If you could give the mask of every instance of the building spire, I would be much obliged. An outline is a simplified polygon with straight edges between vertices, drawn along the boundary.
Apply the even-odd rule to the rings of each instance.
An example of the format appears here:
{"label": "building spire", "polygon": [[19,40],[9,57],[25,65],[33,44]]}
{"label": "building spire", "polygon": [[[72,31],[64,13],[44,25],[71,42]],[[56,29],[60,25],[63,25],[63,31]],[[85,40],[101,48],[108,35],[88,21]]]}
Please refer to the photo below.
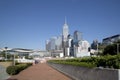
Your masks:
{"label": "building spire", "polygon": [[67,24],[66,15],[65,17],[65,24]]}

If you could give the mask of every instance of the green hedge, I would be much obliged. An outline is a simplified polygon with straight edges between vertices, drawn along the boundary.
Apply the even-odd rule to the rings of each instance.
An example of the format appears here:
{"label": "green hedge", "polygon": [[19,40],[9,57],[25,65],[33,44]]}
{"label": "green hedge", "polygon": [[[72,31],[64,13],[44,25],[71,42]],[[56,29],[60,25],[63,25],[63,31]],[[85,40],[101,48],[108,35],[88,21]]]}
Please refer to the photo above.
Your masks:
{"label": "green hedge", "polygon": [[32,65],[31,63],[28,63],[24,64],[20,64],[13,66],[11,66],[7,67],[6,72],[10,75],[15,75],[22,71],[23,70]]}
{"label": "green hedge", "polygon": [[91,68],[94,67],[100,67],[109,68],[120,69],[120,55],[115,55],[113,56],[109,55],[105,55],[107,56],[94,57],[80,58],[71,59],[61,60],[52,60],[48,62],[50,62],[64,64],[66,64],[78,66],[91,67]]}
{"label": "green hedge", "polygon": [[66,60],[51,60],[47,62],[50,62],[60,64],[64,64],[76,66],[77,66],[87,67],[92,68],[97,66],[91,63],[81,62],[80,63],[79,59],[68,59]]}
{"label": "green hedge", "polygon": [[116,55],[112,56],[110,55],[106,55],[108,56],[104,56],[96,58],[96,61],[95,62],[98,67],[101,66],[105,68],[111,68],[120,69],[120,55]]}

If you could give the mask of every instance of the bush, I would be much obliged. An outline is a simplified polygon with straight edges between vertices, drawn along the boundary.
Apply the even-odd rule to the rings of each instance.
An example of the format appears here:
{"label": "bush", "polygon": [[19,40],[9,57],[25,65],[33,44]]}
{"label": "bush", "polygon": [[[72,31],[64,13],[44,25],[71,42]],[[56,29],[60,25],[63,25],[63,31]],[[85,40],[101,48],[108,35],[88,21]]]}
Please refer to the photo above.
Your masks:
{"label": "bush", "polygon": [[78,66],[89,67],[98,67],[111,68],[120,69],[120,55],[113,55],[115,56],[110,55],[106,55],[106,56],[95,57],[83,58],[70,59],[64,60],[50,60],[49,62],[57,63],[62,64],[66,64]]}
{"label": "bush", "polygon": [[100,66],[104,67],[105,68],[112,68],[119,69],[120,68],[119,64],[120,66],[119,55],[113,55],[115,56],[108,55],[107,56],[97,57],[96,60],[95,64],[99,67]]}
{"label": "bush", "polygon": [[[120,53],[120,40],[118,40],[117,42],[115,42],[113,44],[108,45],[104,48],[103,55],[107,55],[108,53],[109,55],[116,55],[119,54],[117,53],[117,47],[119,48],[118,50],[119,50]],[[118,46],[117,46],[118,45]]]}
{"label": "bush", "polygon": [[79,66],[92,68],[96,66],[97,65],[91,64],[93,63],[80,62],[80,59],[70,59],[66,60],[53,60],[47,61],[51,63],[64,64],[76,66]]}
{"label": "bush", "polygon": [[11,66],[7,67],[6,71],[9,75],[13,75],[17,74],[17,67],[15,66]]}
{"label": "bush", "polygon": [[32,65],[31,63],[26,63],[28,64],[20,64],[13,66],[11,66],[7,67],[6,72],[10,75],[14,75],[18,74],[18,73]]}

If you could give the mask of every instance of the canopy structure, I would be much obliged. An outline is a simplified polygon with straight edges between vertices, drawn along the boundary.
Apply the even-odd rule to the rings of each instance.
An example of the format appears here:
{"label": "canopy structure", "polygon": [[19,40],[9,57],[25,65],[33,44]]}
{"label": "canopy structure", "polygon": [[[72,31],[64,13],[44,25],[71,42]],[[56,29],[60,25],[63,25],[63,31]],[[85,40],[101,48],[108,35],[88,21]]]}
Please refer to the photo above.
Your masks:
{"label": "canopy structure", "polygon": [[1,53],[2,51],[6,51],[12,53],[12,52],[23,53],[32,53],[35,52],[31,49],[27,49],[19,48],[10,48],[4,49],[6,48],[0,48]]}
{"label": "canopy structure", "polygon": [[33,53],[33,50],[31,49],[26,49],[18,48],[14,48],[10,50],[14,52],[25,53]]}

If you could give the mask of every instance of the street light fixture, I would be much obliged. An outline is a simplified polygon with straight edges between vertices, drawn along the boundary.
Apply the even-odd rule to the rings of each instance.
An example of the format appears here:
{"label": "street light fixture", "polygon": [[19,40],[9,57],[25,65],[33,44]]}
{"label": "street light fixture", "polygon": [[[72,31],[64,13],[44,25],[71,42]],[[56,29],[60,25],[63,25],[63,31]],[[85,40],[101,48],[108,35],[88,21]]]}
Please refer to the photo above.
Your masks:
{"label": "street light fixture", "polygon": [[15,66],[15,52],[14,50],[13,61],[13,66]]}
{"label": "street light fixture", "polygon": [[98,46],[99,46],[97,42],[97,56],[99,52],[98,50]]}
{"label": "street light fixture", "polygon": [[9,47],[5,47],[5,60],[7,60],[7,48]]}
{"label": "street light fixture", "polygon": [[119,54],[119,43],[117,43],[117,54]]}

